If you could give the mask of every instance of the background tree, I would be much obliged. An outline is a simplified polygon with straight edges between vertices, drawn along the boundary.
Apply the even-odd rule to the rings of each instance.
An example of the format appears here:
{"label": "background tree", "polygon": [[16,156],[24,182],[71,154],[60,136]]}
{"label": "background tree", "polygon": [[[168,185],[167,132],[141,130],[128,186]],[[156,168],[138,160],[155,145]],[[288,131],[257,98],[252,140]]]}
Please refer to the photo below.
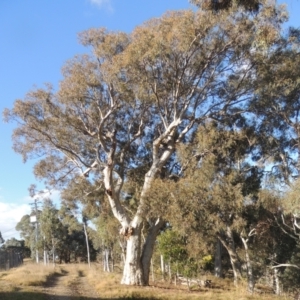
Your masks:
{"label": "background tree", "polygon": [[[299,117],[300,107],[300,92],[299,71],[300,61],[299,57],[300,45],[300,31],[291,27],[287,34],[278,41],[278,47],[273,51],[266,51],[269,62],[268,64],[257,64],[262,80],[261,85],[256,89],[257,101],[252,104],[252,108],[258,118],[257,121],[257,130],[260,132],[262,149],[259,153],[258,158],[267,162],[272,166],[269,172],[271,178],[275,178],[277,183],[284,185],[288,185],[292,183],[294,179],[298,177],[299,173],[300,145]],[[261,57],[262,61],[265,58]]]}
{"label": "background tree", "polygon": [[[56,255],[56,250],[61,242],[62,244],[62,237],[64,232],[62,224],[58,216],[58,211],[53,204],[51,200],[48,199],[44,200],[42,211],[39,217],[40,234],[43,240],[44,251],[51,251],[53,264],[55,265]],[[44,256],[45,262],[46,260]]]}
{"label": "background tree", "polygon": [[70,262],[72,260],[76,261],[78,258],[82,259],[87,260],[88,264],[91,260],[95,260],[96,253],[90,238],[89,235],[90,229],[88,225],[87,219],[85,220],[86,224],[84,226],[82,218],[86,218],[84,216],[77,206],[76,201],[70,202],[62,200],[62,204],[58,214],[65,231],[65,237],[66,241],[63,243],[61,251],[66,262]]}
{"label": "background tree", "polygon": [[175,231],[171,229],[166,229],[158,238],[158,249],[169,264],[169,272],[171,275],[171,268],[176,274],[182,274],[188,278],[192,278],[192,277],[197,275],[197,271],[198,267],[197,261],[194,257],[189,255],[187,247],[187,241],[185,237],[180,235]]}
{"label": "background tree", "polygon": [[[251,156],[255,148],[255,136],[251,127],[246,128],[236,128],[236,126],[218,126],[216,122],[211,121],[199,127],[191,142],[177,149],[182,172],[175,180],[157,179],[148,196],[151,210],[162,213],[169,222],[174,230],[180,233],[186,243],[186,249],[189,259],[194,258],[194,261],[212,252],[213,246],[216,242],[216,237],[220,240],[227,251],[231,261],[235,281],[242,277],[241,270],[241,261],[238,256],[236,245],[237,240],[240,248],[245,233],[249,234],[256,225],[256,221],[246,216],[247,209],[251,206],[254,211],[261,180],[262,172],[255,165],[251,165]],[[251,262],[248,255],[249,279],[250,290],[254,289],[253,277],[251,269]],[[249,247],[245,243],[245,250]]]}
{"label": "background tree", "polygon": [[5,242],[5,241],[2,236],[1,231],[0,234],[0,242],[1,244]]}
{"label": "background tree", "polygon": [[266,3],[266,1],[262,0],[210,0],[191,0],[190,2],[196,5],[202,9],[205,10],[214,11],[219,12],[217,11],[228,10],[234,6],[241,7],[247,11],[252,12],[258,12],[262,5]]}
{"label": "background tree", "polygon": [[24,239],[25,243],[25,246],[29,247],[31,251],[31,255],[34,255],[35,251],[36,237],[36,231],[35,224],[31,222],[30,221],[30,215],[25,214],[17,224],[16,226],[16,230],[20,232],[20,237]]}

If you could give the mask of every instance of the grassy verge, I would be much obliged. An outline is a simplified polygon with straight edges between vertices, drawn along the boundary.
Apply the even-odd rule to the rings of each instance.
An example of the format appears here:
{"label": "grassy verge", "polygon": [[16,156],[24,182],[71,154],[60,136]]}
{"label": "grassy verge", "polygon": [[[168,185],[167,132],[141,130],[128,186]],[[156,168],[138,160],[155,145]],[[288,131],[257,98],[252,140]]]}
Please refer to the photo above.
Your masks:
{"label": "grassy verge", "polygon": [[[290,299],[286,296],[275,297],[275,294],[259,294],[249,295],[246,289],[246,285],[242,284],[236,289],[230,280],[211,278],[213,283],[211,288],[193,286],[189,292],[185,285],[175,285],[164,282],[158,279],[156,282],[151,282],[150,286],[145,287],[129,286],[120,285],[121,276],[121,272],[109,273],[104,273],[99,266],[93,265],[89,269],[87,265],[81,264],[59,266],[55,268],[32,264],[28,264],[18,268],[7,271],[0,272],[0,300],[46,300],[47,298],[41,291],[39,286],[43,286],[48,282],[60,275],[68,274],[60,279],[60,285],[71,287],[75,284],[80,277],[85,277],[85,282],[91,289],[95,289],[101,297],[100,299],[125,299],[156,300],[193,300],[197,299],[216,300],[274,300],[274,298],[285,300]],[[76,297],[73,299],[82,299]]]}
{"label": "grassy verge", "polygon": [[8,271],[0,271],[0,300],[46,300],[45,295],[41,292],[35,291],[33,287],[42,286],[46,284],[46,283],[51,277],[61,273],[61,269],[59,268],[53,269],[53,267],[47,266],[37,265],[32,263],[28,263],[20,267],[12,269]]}
{"label": "grassy verge", "polygon": [[47,281],[52,276],[59,274],[63,271],[59,268],[55,268],[55,269],[51,266],[46,266],[34,264],[27,264],[20,267],[12,269],[8,272],[4,272],[1,278],[1,272],[0,274],[0,278],[9,283],[13,283],[16,286],[43,286]]}
{"label": "grassy verge", "polygon": [[[190,292],[187,287],[188,286],[169,284],[162,281],[151,282],[149,287],[125,286],[120,284],[121,277],[121,273],[105,273],[98,267],[94,266],[90,269],[86,268],[84,272],[87,276],[89,283],[96,289],[103,299],[133,299],[156,300],[194,300],[198,299],[215,300],[274,300],[275,296],[274,294],[260,294],[250,295],[247,291],[246,284],[241,284],[238,288],[234,287],[231,281],[226,279],[207,278],[212,280],[213,283],[212,288],[200,288],[197,286],[192,287]],[[280,299],[291,299],[281,295]]]}

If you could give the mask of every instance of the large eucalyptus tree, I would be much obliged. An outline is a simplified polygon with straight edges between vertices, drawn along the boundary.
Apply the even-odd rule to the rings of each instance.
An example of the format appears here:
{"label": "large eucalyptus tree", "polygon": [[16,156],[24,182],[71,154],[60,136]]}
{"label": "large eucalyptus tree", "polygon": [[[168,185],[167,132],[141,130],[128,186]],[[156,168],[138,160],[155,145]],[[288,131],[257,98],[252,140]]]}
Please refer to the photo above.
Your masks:
{"label": "large eucalyptus tree", "polygon": [[[122,283],[144,285],[149,282],[149,266],[156,237],[164,223],[163,211],[151,212],[147,196],[155,179],[175,160],[176,147],[187,140],[196,127],[209,119],[221,120],[235,117],[245,111],[248,102],[254,98],[255,88],[259,79],[256,66],[262,54],[257,45],[263,43],[266,48],[273,47],[277,37],[277,26],[281,21],[281,11],[271,7],[267,7],[253,15],[234,4],[230,9],[216,13],[212,11],[188,11],[170,12],[159,18],[153,19],[134,29],[132,33],[112,32],[102,28],[87,30],[79,35],[80,43],[92,48],[92,53],[74,57],[62,68],[63,78],[56,92],[50,85],[29,92],[24,99],[16,101],[13,108],[4,112],[5,120],[18,122],[13,134],[14,150],[23,155],[24,160],[38,156],[34,171],[37,178],[46,179],[47,184],[62,189],[79,176],[85,176],[97,189],[104,186],[107,200],[121,227],[120,233],[127,239],[127,251]],[[133,174],[137,170],[145,170],[135,212],[126,210],[126,194],[122,191],[129,174]],[[148,233],[142,246],[141,231],[146,222]]]}

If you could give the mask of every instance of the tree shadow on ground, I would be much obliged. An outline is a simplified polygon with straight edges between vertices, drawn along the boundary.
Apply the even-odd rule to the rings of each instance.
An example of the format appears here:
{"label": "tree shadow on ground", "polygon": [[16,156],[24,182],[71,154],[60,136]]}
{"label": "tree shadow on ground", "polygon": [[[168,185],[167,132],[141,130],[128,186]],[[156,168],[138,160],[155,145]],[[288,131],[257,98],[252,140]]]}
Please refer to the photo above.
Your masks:
{"label": "tree shadow on ground", "polygon": [[101,298],[101,296],[97,298],[92,298],[80,296],[65,296],[46,294],[47,293],[33,292],[16,291],[12,292],[0,292],[0,299],[3,300],[110,300],[121,300],[119,299],[126,300],[154,300],[157,298],[139,297],[131,296],[127,297],[121,296],[117,298],[114,297],[110,298],[104,297],[106,298]]}
{"label": "tree shadow on ground", "polygon": [[[44,286],[47,288],[49,288],[57,286],[58,281],[60,277],[66,276],[69,272],[68,272],[64,270],[62,270],[61,273],[58,273],[56,272],[52,274],[47,277],[47,280]],[[1,300],[1,297],[0,299]]]}

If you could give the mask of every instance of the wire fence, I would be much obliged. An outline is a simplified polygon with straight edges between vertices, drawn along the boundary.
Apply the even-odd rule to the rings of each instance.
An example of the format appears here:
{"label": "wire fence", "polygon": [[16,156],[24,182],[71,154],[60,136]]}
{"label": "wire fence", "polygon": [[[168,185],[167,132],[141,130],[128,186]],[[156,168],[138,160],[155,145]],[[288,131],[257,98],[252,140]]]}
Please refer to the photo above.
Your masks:
{"label": "wire fence", "polygon": [[8,249],[2,250],[0,250],[0,270],[7,270],[11,268],[17,267],[23,263],[23,256],[22,251],[19,250],[21,249],[9,248]]}

